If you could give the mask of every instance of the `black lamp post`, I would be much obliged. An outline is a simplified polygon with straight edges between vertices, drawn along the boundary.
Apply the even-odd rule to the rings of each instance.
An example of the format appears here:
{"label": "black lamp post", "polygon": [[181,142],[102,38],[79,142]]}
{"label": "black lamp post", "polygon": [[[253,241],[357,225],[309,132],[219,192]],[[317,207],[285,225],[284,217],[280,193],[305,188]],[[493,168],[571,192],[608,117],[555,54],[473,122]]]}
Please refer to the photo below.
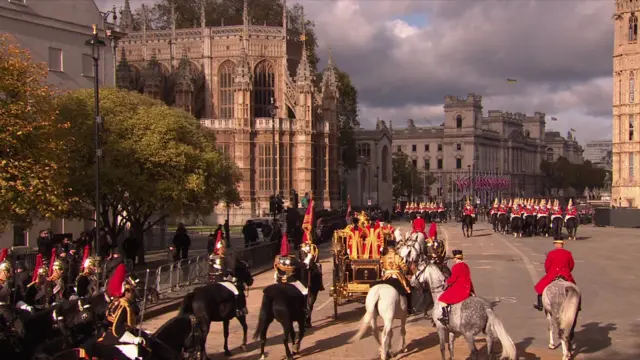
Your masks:
{"label": "black lamp post", "polygon": [[[472,182],[473,184],[473,179],[471,177],[471,165],[468,165],[468,175],[470,182],[469,186],[470,185],[468,194],[468,198],[470,198],[472,194],[473,189]],[[470,199],[469,199],[470,201],[472,200]]]}
{"label": "black lamp post", "polygon": [[378,208],[380,208],[379,197],[379,175],[380,167],[378,166],[376,166],[376,172],[374,176],[374,177],[376,181],[376,204]]}
{"label": "black lamp post", "polygon": [[[270,104],[268,108],[269,112],[271,116],[272,124],[272,174],[273,180],[272,178],[273,192],[273,201],[275,201],[277,192],[277,187],[276,164],[277,159],[276,154],[276,135],[275,118],[277,114],[278,107],[275,103],[275,99],[271,96]],[[276,214],[275,210],[273,215],[275,220]]]}
{"label": "black lamp post", "polygon": [[85,42],[85,46],[91,46],[94,71],[94,93],[95,131],[94,129],[96,158],[95,167],[95,176],[96,196],[95,201],[96,233],[94,247],[94,253],[97,254],[98,248],[98,239],[100,235],[101,206],[100,201],[101,196],[100,189],[100,164],[102,160],[102,148],[101,137],[102,117],[100,116],[99,95],[99,62],[100,48],[106,46],[105,42],[98,37],[97,25],[93,24],[93,36]]}

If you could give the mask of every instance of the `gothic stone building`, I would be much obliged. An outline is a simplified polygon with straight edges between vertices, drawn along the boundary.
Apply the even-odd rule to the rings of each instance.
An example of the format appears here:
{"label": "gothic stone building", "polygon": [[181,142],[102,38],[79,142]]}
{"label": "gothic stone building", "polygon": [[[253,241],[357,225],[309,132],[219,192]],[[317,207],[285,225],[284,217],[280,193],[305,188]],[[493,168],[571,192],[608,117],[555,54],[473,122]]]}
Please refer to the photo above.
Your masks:
{"label": "gothic stone building", "polygon": [[[121,49],[117,71],[118,86],[139,91],[190,112],[200,119],[202,126],[215,130],[219,149],[226,153],[235,161],[243,176],[239,189],[243,202],[241,208],[231,209],[231,222],[238,224],[247,218],[264,215],[269,209],[269,196],[276,192],[282,193],[286,199],[293,188],[301,195],[308,192],[312,194],[318,207],[335,208],[339,206],[338,141],[336,106],[338,95],[336,71],[330,56],[319,89],[315,85],[315,75],[308,62],[303,29],[302,36],[287,24],[287,15],[283,12],[282,26],[252,25],[249,19],[249,10],[245,1],[242,25],[209,27],[205,24],[203,7],[200,27],[154,31],[143,28],[141,32],[132,32],[130,7],[127,0],[120,25],[129,35],[120,42]],[[226,215],[226,210],[218,208],[213,222],[221,221]],[[272,147],[275,128],[275,152]],[[272,100],[277,109],[271,108]]]}
{"label": "gothic stone building", "polygon": [[640,78],[640,44],[638,40],[638,14],[640,14],[640,3],[630,0],[616,0],[616,10],[613,18],[614,24],[613,75],[614,80],[613,105],[612,188],[612,205],[624,207],[638,207],[640,203],[640,186],[638,168],[637,164],[640,160],[640,136],[634,129],[640,122],[640,106],[636,100],[636,90],[638,90],[638,83],[635,79]]}

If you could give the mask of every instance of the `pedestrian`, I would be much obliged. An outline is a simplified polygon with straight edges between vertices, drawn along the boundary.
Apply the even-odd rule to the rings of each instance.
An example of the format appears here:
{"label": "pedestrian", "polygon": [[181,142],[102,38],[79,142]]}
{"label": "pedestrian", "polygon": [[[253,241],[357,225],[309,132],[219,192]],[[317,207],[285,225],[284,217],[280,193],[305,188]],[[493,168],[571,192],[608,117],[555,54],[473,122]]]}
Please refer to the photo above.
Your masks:
{"label": "pedestrian", "polygon": [[188,252],[191,244],[191,240],[189,236],[186,228],[184,224],[180,223],[173,238],[173,244],[176,249],[176,261],[179,259],[188,259]]}
{"label": "pedestrian", "polygon": [[230,232],[230,228],[229,221],[230,220],[226,219],[223,226],[226,243],[227,248],[231,248]]}
{"label": "pedestrian", "polygon": [[50,230],[41,230],[39,236],[37,240],[37,245],[39,250],[39,254],[42,254],[44,258],[48,258],[50,255],[54,245]]}
{"label": "pedestrian", "polygon": [[136,262],[136,256],[138,252],[139,248],[139,243],[135,237],[130,233],[123,242],[123,250],[126,260],[131,261],[133,267],[135,268]]}

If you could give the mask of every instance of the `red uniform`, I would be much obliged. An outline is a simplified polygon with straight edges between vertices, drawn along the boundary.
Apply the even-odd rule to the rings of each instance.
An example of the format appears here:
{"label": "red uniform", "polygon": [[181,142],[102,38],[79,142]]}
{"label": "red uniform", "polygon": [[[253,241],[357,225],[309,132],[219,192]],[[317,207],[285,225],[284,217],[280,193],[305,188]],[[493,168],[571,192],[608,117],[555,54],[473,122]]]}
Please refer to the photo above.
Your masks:
{"label": "red uniform", "polygon": [[507,212],[507,206],[505,205],[499,205],[498,209],[498,213],[501,214],[506,214]]}
{"label": "red uniform", "polygon": [[525,215],[530,216],[528,215],[533,215],[533,209],[530,207],[526,207],[524,210]]}
{"label": "red uniform", "polygon": [[412,225],[413,227],[413,232],[420,232],[424,233],[426,228],[426,225],[425,220],[419,217],[414,220]]}
{"label": "red uniform", "polygon": [[555,249],[548,253],[545,263],[545,269],[546,273],[540,281],[536,284],[534,288],[537,294],[541,295],[546,287],[553,282],[556,277],[561,276],[565,278],[566,280],[575,284],[575,281],[571,273],[574,267],[574,260],[570,251],[561,248],[559,249]]}
{"label": "red uniform", "polygon": [[549,215],[548,214],[548,208],[546,207],[540,207],[540,209],[538,211],[538,217],[545,216]]}
{"label": "red uniform", "polygon": [[451,275],[446,282],[449,287],[442,293],[438,300],[443,303],[450,305],[459,303],[467,299],[474,291],[473,283],[471,279],[470,268],[465,262],[460,262],[451,267]]}
{"label": "red uniform", "polygon": [[490,215],[492,215],[496,213],[498,213],[499,206],[494,205],[491,209],[490,211]]}
{"label": "red uniform", "polygon": [[464,209],[464,215],[468,215],[475,216],[475,209],[471,206],[466,206]]}
{"label": "red uniform", "polygon": [[566,214],[566,218],[575,217],[577,216],[577,209],[574,207],[570,207],[572,208],[567,208]]}
{"label": "red uniform", "polygon": [[552,215],[553,217],[558,216],[562,217],[563,213],[561,208],[559,207],[555,209],[554,208]]}

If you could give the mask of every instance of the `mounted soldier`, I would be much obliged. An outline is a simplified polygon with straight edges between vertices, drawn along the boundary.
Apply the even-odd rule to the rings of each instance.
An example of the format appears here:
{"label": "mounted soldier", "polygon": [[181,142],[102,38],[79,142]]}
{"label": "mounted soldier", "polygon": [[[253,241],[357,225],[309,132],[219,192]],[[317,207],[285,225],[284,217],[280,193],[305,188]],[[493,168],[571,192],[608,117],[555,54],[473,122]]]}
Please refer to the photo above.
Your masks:
{"label": "mounted soldier", "polygon": [[235,255],[227,251],[226,243],[222,236],[222,232],[218,232],[214,250],[209,259],[210,268],[209,273],[209,281],[215,283],[225,286],[228,289],[235,295],[236,315],[238,317],[246,316],[249,312],[246,306],[245,285],[239,282],[236,276],[237,259]]}
{"label": "mounted soldier", "polygon": [[76,286],[75,288],[77,297],[82,298],[90,297],[97,294],[99,288],[98,284],[98,280],[96,276],[99,263],[99,259],[95,257],[87,257],[83,263],[83,272],[77,277],[76,282]]}
{"label": "mounted soldier", "polygon": [[572,253],[564,248],[564,240],[558,239],[554,241],[555,249],[548,253],[545,262],[545,274],[540,281],[536,284],[534,288],[537,294],[537,302],[533,307],[539,311],[543,311],[542,296],[545,288],[554,281],[560,279],[576,284],[572,274],[575,264]]}
{"label": "mounted soldier", "polygon": [[576,237],[575,237],[578,225],[578,213],[577,209],[573,204],[573,200],[570,198],[566,209],[566,213],[564,221],[565,226],[567,230],[568,235],[568,239],[571,240],[571,239],[576,240]]}
{"label": "mounted soldier", "polygon": [[300,259],[304,259],[301,265],[301,279],[308,289],[308,295],[305,322],[305,327],[311,328],[311,318],[314,305],[317,299],[318,292],[325,290],[323,283],[322,272],[322,267],[319,258],[319,250],[317,246],[313,244],[313,240],[311,224],[313,224],[313,199],[311,205],[307,208],[302,227],[304,231],[302,242],[300,249]]}
{"label": "mounted soldier", "polygon": [[58,259],[53,262],[51,277],[50,275],[47,280],[51,289],[51,301],[55,303],[60,303],[67,299],[66,293],[66,289],[64,281],[64,262],[60,259]]}
{"label": "mounted soldier", "polygon": [[274,259],[274,267],[275,271],[274,276],[275,282],[286,286],[286,288],[292,290],[292,294],[307,296],[308,294],[308,289],[300,280],[300,273],[303,266],[303,263],[298,260],[295,255],[290,253],[289,243],[286,234],[284,234],[281,241],[280,255]]}
{"label": "mounted soldier", "polygon": [[446,246],[442,241],[437,239],[437,228],[436,224],[432,222],[430,226],[426,252],[429,260],[440,268],[442,272],[448,276],[452,273],[446,265]]}
{"label": "mounted soldier", "polygon": [[404,260],[396,251],[396,239],[392,236],[386,237],[386,241],[384,254],[380,260],[382,271],[382,276],[380,281],[373,284],[381,283],[385,283],[392,286],[402,295],[406,297],[407,301],[407,309],[412,310],[411,295],[411,287],[407,276],[409,269]]}
{"label": "mounted soldier", "polygon": [[[12,304],[12,287],[10,281],[13,274],[13,270],[9,261],[4,259],[7,254],[8,249],[3,249],[0,255],[0,279],[0,325],[7,325],[11,323],[14,315]],[[8,331],[7,330],[0,326],[0,331]]]}
{"label": "mounted soldier", "polygon": [[412,227],[413,233],[422,233],[425,237],[426,239],[426,232],[425,234],[426,227],[426,223],[421,214],[417,213],[416,217],[412,222]]}
{"label": "mounted soldier", "polygon": [[438,319],[443,325],[448,325],[451,306],[455,304],[460,303],[475,294],[474,287],[471,278],[470,269],[468,265],[464,262],[464,258],[462,250],[453,250],[453,254],[455,261],[455,263],[451,270],[451,275],[446,281],[447,287],[438,300],[441,304],[442,308],[442,316]]}
{"label": "mounted soldier", "polygon": [[498,200],[496,197],[489,213],[490,214],[491,222],[493,226],[493,231],[496,232],[498,231],[498,221],[499,205]]}

